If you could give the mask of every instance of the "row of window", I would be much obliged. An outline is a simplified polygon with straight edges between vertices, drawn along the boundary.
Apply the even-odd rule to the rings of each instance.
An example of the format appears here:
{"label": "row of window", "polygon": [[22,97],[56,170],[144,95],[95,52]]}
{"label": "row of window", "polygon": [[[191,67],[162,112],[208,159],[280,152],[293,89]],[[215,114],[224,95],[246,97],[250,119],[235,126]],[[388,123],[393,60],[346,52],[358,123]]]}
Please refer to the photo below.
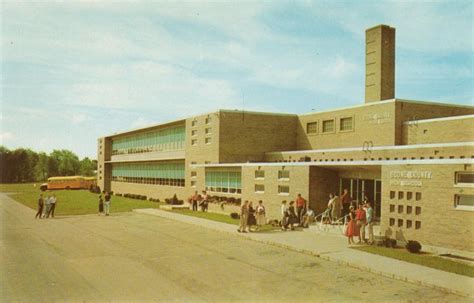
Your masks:
{"label": "row of window", "polygon": [[[278,179],[282,179],[285,180],[290,178],[290,171],[286,170],[279,170],[278,173]],[[263,170],[255,170],[254,175],[256,180],[257,179],[264,179],[265,177],[265,171]]]}
{"label": "row of window", "polygon": [[[212,138],[210,137],[206,137],[205,140],[205,144],[211,144],[212,142]],[[191,145],[194,146],[196,146],[198,144],[198,140],[196,139],[192,139],[191,141]]]}
{"label": "row of window", "polygon": [[[406,214],[412,214],[413,212],[413,207],[409,205],[407,206],[406,207]],[[404,212],[405,206],[403,205],[398,205],[398,212],[399,214],[403,214]],[[420,215],[421,213],[421,207],[417,207],[419,206],[415,207],[415,215]],[[390,212],[392,213],[396,212],[395,211],[396,206],[394,204],[390,204]]]}
{"label": "row of window", "polygon": [[[415,160],[419,159],[420,160],[429,159],[431,160],[436,158],[431,156],[429,157],[401,157],[403,158],[395,157],[392,159],[391,157],[365,158],[361,159],[347,158],[335,158],[313,159],[308,156],[303,156],[299,159],[292,159],[290,156],[289,159],[276,160],[272,162],[279,162],[283,163],[294,162],[342,162],[358,160],[368,161],[399,160]],[[457,158],[465,160],[466,156],[461,155],[459,156],[449,156],[449,159],[455,159]],[[446,157],[440,156],[435,159],[443,159]],[[471,155],[469,158],[474,159],[474,155]],[[473,182],[463,184],[469,184],[473,185]]]}
{"label": "row of window", "polygon": [[[212,118],[213,117],[210,116],[206,117],[205,122],[205,124],[211,124],[212,120]],[[196,119],[191,121],[191,126],[194,127],[198,125],[198,120]]]}
{"label": "row of window", "polygon": [[184,148],[185,134],[185,126],[179,126],[159,130],[155,130],[150,132],[113,139],[112,144],[112,155],[155,151],[180,149]]}
{"label": "row of window", "polygon": [[123,177],[146,178],[176,179],[184,179],[185,177],[184,163],[180,162],[168,162],[164,163],[129,163],[112,164],[112,177]]}
{"label": "row of window", "polygon": [[[285,195],[289,195],[290,189],[290,187],[286,185],[278,185],[278,194]],[[255,193],[264,193],[265,191],[265,185],[263,184],[255,184]]]}
{"label": "row of window", "polygon": [[[406,200],[413,200],[413,198],[415,198],[416,201],[418,201],[422,199],[422,193],[420,192],[416,192],[414,197],[414,193],[412,192],[406,192]],[[398,200],[403,200],[405,197],[405,192],[401,191],[398,191],[398,195],[396,191],[390,191],[390,199],[394,199],[398,196]]]}
{"label": "row of window", "polygon": [[185,181],[184,179],[180,179],[158,178],[154,178],[132,177],[123,177],[113,176],[111,181],[117,182],[136,183],[141,184],[162,185],[173,186],[184,187],[185,185]]}
{"label": "row of window", "polygon": [[[198,130],[197,129],[193,129],[192,131],[191,129],[191,135],[192,137],[197,136],[198,132]],[[212,134],[212,128],[208,127],[210,128],[205,128],[205,134],[207,135]]]}
{"label": "row of window", "polygon": [[[353,130],[353,117],[344,117],[339,119],[339,131],[349,131]],[[322,120],[322,133],[334,133],[336,130],[336,119],[329,119],[325,120]],[[308,134],[318,134],[319,132],[319,121],[314,121],[316,122],[311,122],[307,123],[306,128],[307,135]]]}
{"label": "row of window", "polygon": [[[404,225],[404,220],[402,219],[389,218],[389,224],[390,226],[394,226],[397,225],[397,227],[403,227]],[[406,220],[406,228],[408,229],[413,227],[413,221],[411,220]],[[415,221],[415,229],[420,229],[421,227],[421,221]]]}
{"label": "row of window", "polygon": [[235,193],[240,194],[241,192],[241,171],[206,171],[205,176],[205,180],[206,190],[213,192],[231,193]]}

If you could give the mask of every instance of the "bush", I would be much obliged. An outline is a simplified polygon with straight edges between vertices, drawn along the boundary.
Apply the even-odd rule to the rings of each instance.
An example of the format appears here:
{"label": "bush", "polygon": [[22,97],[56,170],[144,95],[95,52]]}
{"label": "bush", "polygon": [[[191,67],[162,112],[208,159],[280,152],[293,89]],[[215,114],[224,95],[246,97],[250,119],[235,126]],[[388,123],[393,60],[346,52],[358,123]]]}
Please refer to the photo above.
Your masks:
{"label": "bush", "polygon": [[167,198],[165,198],[165,203],[167,204],[171,204],[171,200]]}
{"label": "bush", "polygon": [[386,238],[384,241],[384,243],[385,247],[389,248],[392,247],[390,248],[395,248],[397,244],[397,241],[394,239]]}
{"label": "bush", "polygon": [[121,197],[123,195],[120,193],[116,193],[115,196],[117,196]]}
{"label": "bush", "polygon": [[406,246],[405,246],[408,251],[412,253],[418,253],[420,252],[422,247],[420,243],[417,241],[411,241],[411,240],[407,242]]}
{"label": "bush", "polygon": [[240,215],[237,213],[234,212],[230,214],[230,217],[233,219],[240,219]]}

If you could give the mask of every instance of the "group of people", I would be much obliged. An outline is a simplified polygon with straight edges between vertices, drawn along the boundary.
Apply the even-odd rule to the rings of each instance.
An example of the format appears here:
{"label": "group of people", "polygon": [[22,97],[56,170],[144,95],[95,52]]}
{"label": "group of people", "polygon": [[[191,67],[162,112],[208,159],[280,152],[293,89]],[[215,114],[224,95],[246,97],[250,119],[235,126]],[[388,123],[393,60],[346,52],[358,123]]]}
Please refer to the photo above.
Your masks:
{"label": "group of people", "polygon": [[[252,201],[245,200],[241,206],[240,213],[240,223],[239,227],[237,231],[245,233],[247,232],[258,231],[262,226],[266,224],[266,211],[262,200],[258,200],[258,204],[254,209]],[[253,231],[252,226],[257,226]]]}
{"label": "group of people", "polygon": [[48,194],[47,198],[45,199],[43,198],[43,194],[40,194],[38,201],[38,210],[35,216],[35,220],[37,218],[41,219],[42,218],[50,218],[48,217],[54,218],[54,214],[56,206],[57,200],[56,195],[54,194]]}
{"label": "group of people", "polygon": [[281,216],[280,225],[282,230],[285,231],[289,228],[290,230],[294,230],[295,226],[304,227],[308,227],[310,223],[314,222],[315,218],[315,214],[313,210],[307,206],[307,201],[299,193],[294,201],[290,201],[288,206],[286,200],[282,200],[281,211]]}
{"label": "group of people", "polygon": [[[109,216],[110,210],[111,199],[111,195],[108,191],[104,191],[100,194],[99,195],[99,211],[98,215],[101,216],[99,215],[105,214],[105,216]],[[104,197],[102,197],[102,195],[103,193]],[[105,198],[105,202],[104,200]]]}
{"label": "group of people", "polygon": [[[373,210],[369,201],[366,198],[363,202],[358,205],[357,211],[352,204],[349,208],[349,220],[346,228],[345,235],[347,236],[349,245],[356,244],[354,240],[354,236],[358,237],[359,239],[357,243],[358,244],[366,243],[370,245],[374,244],[373,225],[373,219],[374,215]],[[365,230],[367,226],[369,239],[367,240],[365,237]]]}
{"label": "group of people", "polygon": [[191,205],[192,203],[192,210],[194,211],[198,211],[198,206],[200,207],[202,212],[207,212],[208,210],[209,201],[208,200],[208,196],[206,191],[202,191],[202,194],[199,194],[197,190],[188,200]]}

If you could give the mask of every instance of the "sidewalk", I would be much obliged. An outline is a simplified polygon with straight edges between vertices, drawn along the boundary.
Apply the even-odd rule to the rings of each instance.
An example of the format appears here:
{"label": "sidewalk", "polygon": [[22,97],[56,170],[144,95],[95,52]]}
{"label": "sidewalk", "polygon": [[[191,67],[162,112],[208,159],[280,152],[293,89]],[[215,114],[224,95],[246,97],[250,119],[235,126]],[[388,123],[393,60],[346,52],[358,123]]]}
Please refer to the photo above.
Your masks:
{"label": "sidewalk", "polygon": [[460,295],[474,298],[474,278],[438,270],[377,255],[367,253],[348,248],[346,238],[335,235],[317,233],[313,231],[302,230],[282,232],[278,231],[262,233],[237,233],[237,226],[233,225],[156,209],[136,209],[135,212],[157,216],[203,227],[222,232],[229,233],[252,240],[289,249],[295,251],[316,256],[328,260],[391,278],[413,283]]}

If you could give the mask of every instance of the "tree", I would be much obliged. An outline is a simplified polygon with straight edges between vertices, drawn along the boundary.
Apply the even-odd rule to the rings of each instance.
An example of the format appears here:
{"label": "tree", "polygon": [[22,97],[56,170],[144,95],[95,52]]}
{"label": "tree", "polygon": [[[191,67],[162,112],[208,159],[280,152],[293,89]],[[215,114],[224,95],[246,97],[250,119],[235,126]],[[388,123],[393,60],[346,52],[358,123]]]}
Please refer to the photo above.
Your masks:
{"label": "tree", "polygon": [[84,159],[80,161],[80,175],[85,176],[94,176],[97,166],[97,161],[95,160],[91,160],[87,157],[84,158]]}

